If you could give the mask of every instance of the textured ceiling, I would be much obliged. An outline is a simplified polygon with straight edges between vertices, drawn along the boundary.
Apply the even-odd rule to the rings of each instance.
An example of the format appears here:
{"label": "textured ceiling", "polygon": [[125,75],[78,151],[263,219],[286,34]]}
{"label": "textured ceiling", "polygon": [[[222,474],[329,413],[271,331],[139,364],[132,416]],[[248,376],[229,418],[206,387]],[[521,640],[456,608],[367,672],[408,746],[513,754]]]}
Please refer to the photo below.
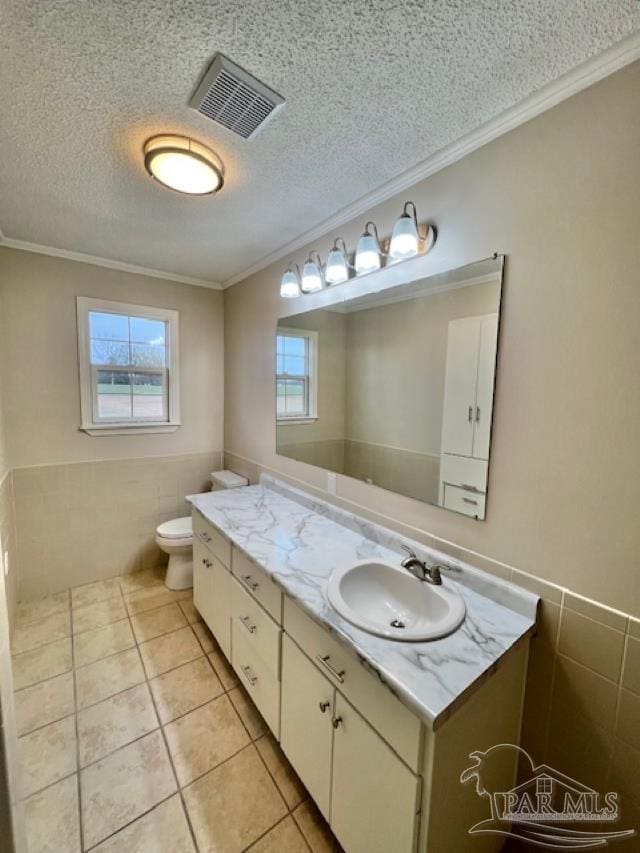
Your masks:
{"label": "textured ceiling", "polygon": [[[0,10],[0,228],[12,238],[210,280],[224,281],[535,91],[640,28],[640,4],[635,0],[376,0],[349,2],[326,0],[252,0],[227,3],[202,0],[3,0]],[[286,106],[253,141],[244,141],[189,109],[186,104],[200,76],[219,50],[286,97]],[[185,199],[152,183],[143,170],[141,151],[144,140],[157,132],[185,132],[214,147],[226,164],[226,184],[218,197]]]}

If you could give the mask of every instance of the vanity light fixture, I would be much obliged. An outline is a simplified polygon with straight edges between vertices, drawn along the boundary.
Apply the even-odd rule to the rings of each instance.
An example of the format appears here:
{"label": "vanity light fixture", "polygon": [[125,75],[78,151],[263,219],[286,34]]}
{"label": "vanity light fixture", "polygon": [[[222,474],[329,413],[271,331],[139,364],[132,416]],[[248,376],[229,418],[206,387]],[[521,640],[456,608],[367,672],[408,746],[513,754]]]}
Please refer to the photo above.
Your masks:
{"label": "vanity light fixture", "polygon": [[[323,288],[322,269],[322,264],[321,259],[317,251],[311,251],[303,267],[301,283],[301,289],[303,293],[310,293],[318,291]],[[314,254],[317,260],[314,260]]]}
{"label": "vanity light fixture", "polygon": [[291,267],[286,270],[281,279],[280,292],[280,296],[283,298],[296,298],[300,296],[301,292],[299,280],[300,279],[299,268],[297,264],[294,264],[295,270]]}
{"label": "vanity light fixture", "polygon": [[328,255],[325,270],[325,280],[328,285],[343,283],[349,279],[349,269],[351,265],[348,260],[346,245],[342,238],[335,238],[333,247]]}
{"label": "vanity light fixture", "polygon": [[193,195],[210,195],[220,191],[224,182],[224,171],[223,164],[214,152],[197,141],[187,137],[175,135],[163,135],[149,138],[144,146],[144,164],[149,174],[160,183],[177,192]]}
{"label": "vanity light fixture", "polygon": [[[403,260],[419,254],[421,238],[417,218],[417,210],[414,202],[409,201],[404,204],[403,212],[396,222],[394,226],[389,246],[389,257],[394,261]],[[423,241],[423,252],[429,251],[435,240],[435,233],[432,226],[427,226]]]}
{"label": "vanity light fixture", "polygon": [[371,220],[365,224],[365,230],[358,242],[355,255],[355,266],[356,274],[363,274],[375,271],[381,267],[381,250],[378,235],[377,227]]}

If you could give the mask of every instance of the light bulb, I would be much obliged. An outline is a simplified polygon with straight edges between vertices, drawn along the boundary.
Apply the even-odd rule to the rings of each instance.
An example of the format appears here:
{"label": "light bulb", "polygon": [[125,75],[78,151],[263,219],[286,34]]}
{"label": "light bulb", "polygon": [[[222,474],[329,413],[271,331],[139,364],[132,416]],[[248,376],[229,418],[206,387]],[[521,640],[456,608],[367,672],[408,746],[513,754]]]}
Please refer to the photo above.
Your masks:
{"label": "light bulb", "polygon": [[301,292],[296,273],[291,269],[287,269],[283,275],[281,280],[280,291],[280,296],[284,298],[295,298],[299,296]]}
{"label": "light bulb", "polygon": [[367,273],[379,269],[381,265],[379,247],[377,239],[366,231],[360,238],[357,245],[355,257],[355,268],[357,273]]}
{"label": "light bulb", "polygon": [[317,291],[321,289],[323,283],[319,265],[309,257],[309,258],[303,267],[302,273],[301,288],[304,293],[309,293]]}
{"label": "light bulb", "polygon": [[344,252],[340,249],[334,247],[328,254],[325,272],[325,279],[328,284],[338,284],[347,281],[349,277],[347,262]]}
{"label": "light bulb", "polygon": [[396,222],[393,230],[389,250],[389,255],[395,259],[403,259],[411,257],[418,254],[419,239],[418,232],[414,218],[407,213],[403,213]]}

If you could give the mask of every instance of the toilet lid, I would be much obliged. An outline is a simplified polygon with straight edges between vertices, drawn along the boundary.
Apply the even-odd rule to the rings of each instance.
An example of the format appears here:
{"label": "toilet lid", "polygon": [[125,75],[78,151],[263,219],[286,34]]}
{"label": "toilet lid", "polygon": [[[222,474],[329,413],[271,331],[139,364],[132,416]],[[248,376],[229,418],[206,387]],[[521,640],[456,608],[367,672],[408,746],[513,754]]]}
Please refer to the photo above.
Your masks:
{"label": "toilet lid", "polygon": [[187,516],[167,521],[159,525],[157,529],[157,534],[162,537],[168,539],[177,539],[192,536],[192,520],[191,516]]}

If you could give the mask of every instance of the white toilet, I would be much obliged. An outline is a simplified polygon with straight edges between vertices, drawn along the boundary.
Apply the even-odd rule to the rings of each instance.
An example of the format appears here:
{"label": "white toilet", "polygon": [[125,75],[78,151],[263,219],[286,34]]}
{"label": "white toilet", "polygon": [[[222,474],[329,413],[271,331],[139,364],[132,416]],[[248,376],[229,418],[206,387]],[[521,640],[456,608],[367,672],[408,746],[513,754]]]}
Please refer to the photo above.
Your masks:
{"label": "white toilet", "polygon": [[[190,515],[164,522],[157,527],[155,540],[160,549],[169,555],[169,559],[165,581],[165,585],[172,590],[178,590],[190,588],[193,584],[193,557],[192,553],[193,539],[192,520]],[[211,473],[212,491],[246,486],[250,483],[247,478],[228,470],[224,470]]]}

